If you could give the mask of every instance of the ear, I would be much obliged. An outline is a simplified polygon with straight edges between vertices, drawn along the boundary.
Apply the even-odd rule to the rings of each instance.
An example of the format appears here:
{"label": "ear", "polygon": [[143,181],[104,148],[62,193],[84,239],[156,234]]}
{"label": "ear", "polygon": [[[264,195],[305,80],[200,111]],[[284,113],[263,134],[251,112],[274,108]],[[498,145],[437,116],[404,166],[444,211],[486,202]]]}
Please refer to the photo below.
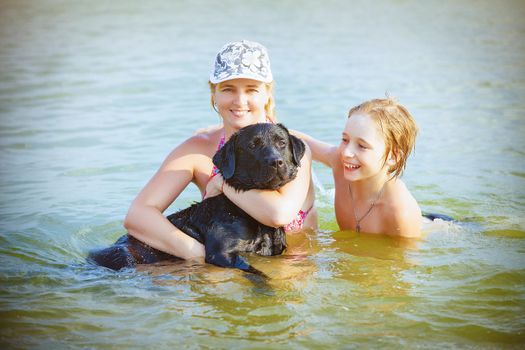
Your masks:
{"label": "ear", "polygon": [[390,151],[388,156],[386,160],[386,164],[390,167],[392,167],[396,165],[397,163],[397,158],[398,158],[397,154],[392,151]]}
{"label": "ear", "polygon": [[230,179],[233,175],[235,171],[235,146],[236,134],[234,134],[224,145],[221,149],[217,151],[213,158],[213,163],[219,170],[224,179]]}
{"label": "ear", "polygon": [[302,158],[305,152],[305,146],[303,141],[299,138],[293,135],[290,135],[290,139],[292,148],[293,160],[295,165],[299,166],[300,165],[300,161]]}
{"label": "ear", "polygon": [[305,152],[305,146],[303,141],[297,137],[293,135],[291,135],[286,127],[280,123],[276,125],[280,127],[284,130],[285,130],[289,137],[290,143],[292,149],[293,161],[296,166],[300,165],[300,161],[302,158]]}

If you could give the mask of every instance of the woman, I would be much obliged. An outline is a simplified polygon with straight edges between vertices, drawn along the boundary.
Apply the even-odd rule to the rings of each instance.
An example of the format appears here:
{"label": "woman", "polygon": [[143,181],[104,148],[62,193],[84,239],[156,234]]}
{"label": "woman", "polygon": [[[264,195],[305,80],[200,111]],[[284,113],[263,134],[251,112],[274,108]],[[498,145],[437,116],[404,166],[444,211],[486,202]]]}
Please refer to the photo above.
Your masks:
{"label": "woman", "polygon": [[231,135],[243,127],[255,123],[276,122],[273,110],[273,97],[272,92],[273,80],[266,48],[258,43],[247,41],[227,43],[217,54],[210,77],[211,99],[213,107],[219,114],[223,122],[222,127],[200,133],[191,137],[175,148],[167,157],[156,173],[134,200],[123,223],[130,235],[155,248],[184,259],[202,259],[205,255],[204,246],[175,227],[164,217],[163,212],[192,181],[197,186],[203,195],[212,196],[223,192],[234,203],[261,223],[272,227],[287,226],[287,232],[303,228],[316,228],[317,220],[313,205],[315,196],[311,180],[311,153],[308,148],[301,161],[301,165],[296,178],[278,190],[273,191],[253,190],[242,192],[236,192],[225,183],[220,175],[217,175],[212,162],[213,155]]}

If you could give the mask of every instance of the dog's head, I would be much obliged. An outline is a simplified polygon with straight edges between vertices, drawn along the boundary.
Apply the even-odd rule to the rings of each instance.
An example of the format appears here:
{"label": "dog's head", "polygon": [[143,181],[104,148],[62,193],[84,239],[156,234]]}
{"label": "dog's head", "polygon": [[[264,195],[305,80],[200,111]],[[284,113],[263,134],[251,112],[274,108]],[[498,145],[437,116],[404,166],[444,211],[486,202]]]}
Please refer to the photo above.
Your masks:
{"label": "dog's head", "polygon": [[252,189],[277,189],[295,178],[303,156],[305,151],[305,145],[300,139],[290,134],[282,124],[261,123],[247,126],[235,133],[213,157],[213,162],[229,185],[238,190],[246,191]]}

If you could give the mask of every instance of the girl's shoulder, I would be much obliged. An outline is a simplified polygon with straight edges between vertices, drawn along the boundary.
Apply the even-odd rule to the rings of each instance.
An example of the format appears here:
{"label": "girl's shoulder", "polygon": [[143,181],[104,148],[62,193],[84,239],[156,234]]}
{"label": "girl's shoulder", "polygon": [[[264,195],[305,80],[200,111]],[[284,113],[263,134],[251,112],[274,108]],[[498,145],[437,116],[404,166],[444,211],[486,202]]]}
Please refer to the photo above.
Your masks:
{"label": "girl's shoulder", "polygon": [[404,236],[414,236],[419,234],[419,230],[418,228],[421,222],[421,210],[419,205],[406,186],[400,179],[394,179],[388,191],[386,191],[384,212],[388,214],[387,222],[390,227],[396,228],[396,230]]}
{"label": "girl's shoulder", "polygon": [[390,181],[392,182],[388,188],[388,191],[385,191],[386,196],[385,197],[388,209],[395,213],[406,212],[419,212],[419,206],[416,200],[412,195],[402,180],[396,178]]}

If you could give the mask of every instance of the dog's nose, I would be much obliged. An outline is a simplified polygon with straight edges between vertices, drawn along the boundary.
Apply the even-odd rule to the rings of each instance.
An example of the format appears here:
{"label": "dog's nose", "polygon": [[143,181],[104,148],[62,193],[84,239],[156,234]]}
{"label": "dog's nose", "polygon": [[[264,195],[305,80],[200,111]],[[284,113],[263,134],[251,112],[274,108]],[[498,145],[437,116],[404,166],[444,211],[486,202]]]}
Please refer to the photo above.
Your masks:
{"label": "dog's nose", "polygon": [[282,167],[284,164],[284,162],[282,158],[274,157],[276,158],[270,158],[269,161],[269,165],[273,167],[278,168]]}

